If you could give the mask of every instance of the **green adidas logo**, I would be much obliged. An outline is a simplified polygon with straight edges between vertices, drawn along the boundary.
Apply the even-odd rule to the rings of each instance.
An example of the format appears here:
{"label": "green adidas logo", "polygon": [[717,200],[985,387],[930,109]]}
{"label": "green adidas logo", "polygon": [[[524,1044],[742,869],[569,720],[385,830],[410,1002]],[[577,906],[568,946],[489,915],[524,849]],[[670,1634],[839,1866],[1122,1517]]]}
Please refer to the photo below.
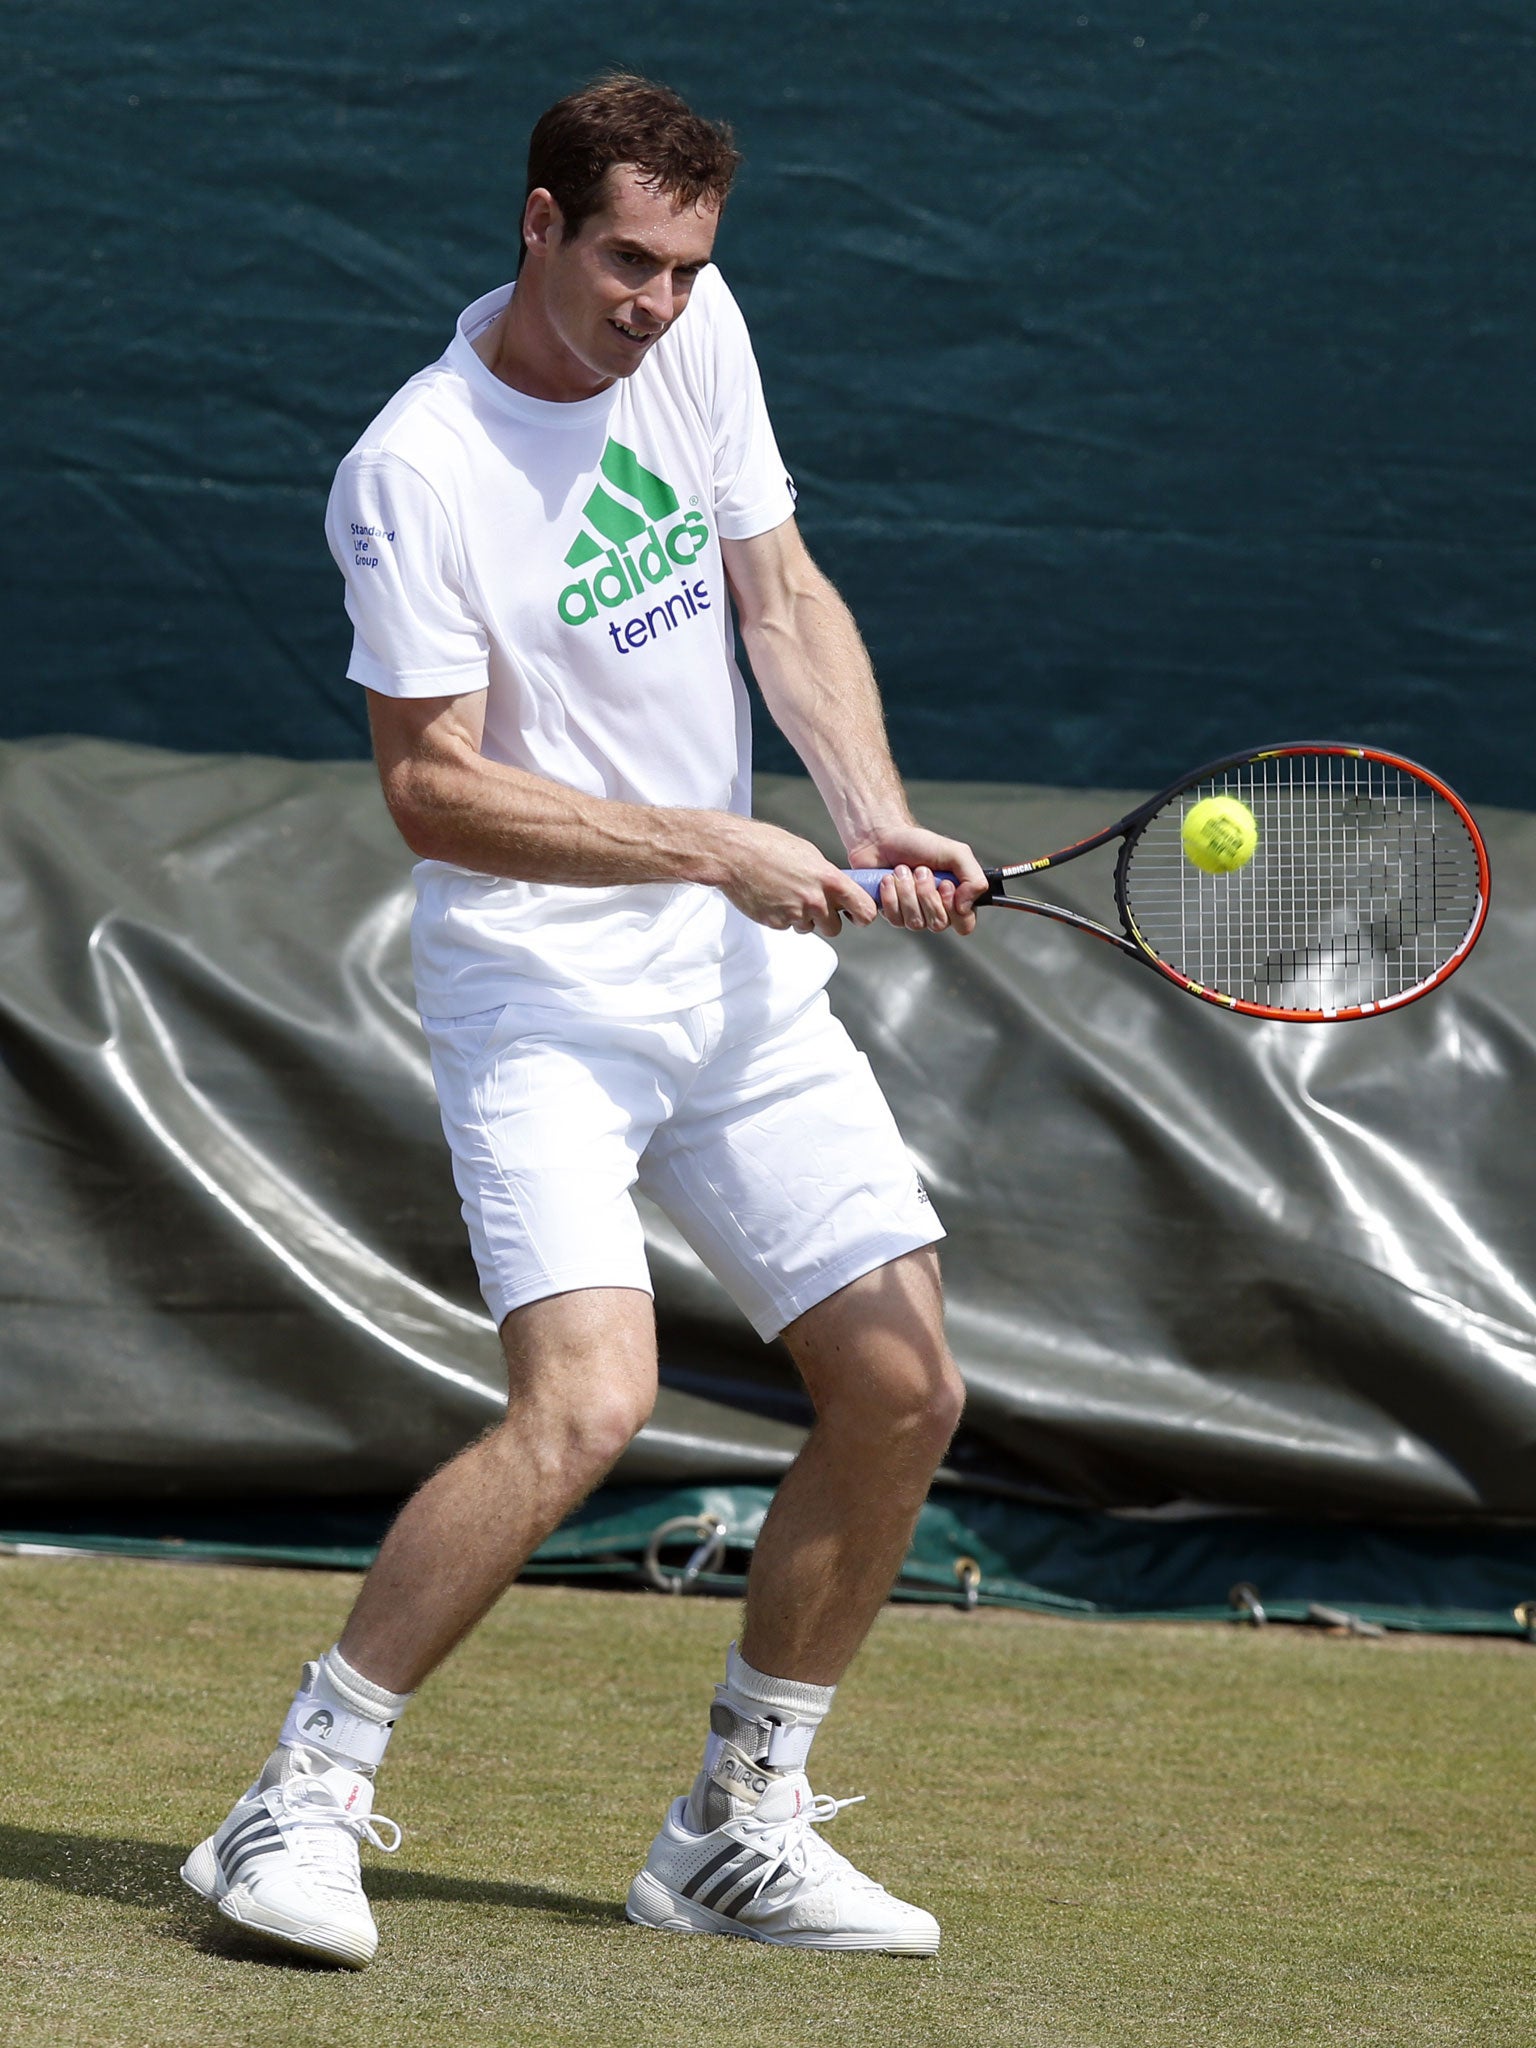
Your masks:
{"label": "green adidas logo", "polygon": [[680,514],[679,496],[665,480],[647,468],[630,449],[609,438],[600,461],[602,478],[583,507],[584,527],[565,555],[565,565],[578,571],[600,561],[603,566],[567,585],[560,593],[557,609],[562,622],[576,627],[598,616],[600,608],[614,609],[664,583],[693,563],[709,540],[709,528],[697,510]]}

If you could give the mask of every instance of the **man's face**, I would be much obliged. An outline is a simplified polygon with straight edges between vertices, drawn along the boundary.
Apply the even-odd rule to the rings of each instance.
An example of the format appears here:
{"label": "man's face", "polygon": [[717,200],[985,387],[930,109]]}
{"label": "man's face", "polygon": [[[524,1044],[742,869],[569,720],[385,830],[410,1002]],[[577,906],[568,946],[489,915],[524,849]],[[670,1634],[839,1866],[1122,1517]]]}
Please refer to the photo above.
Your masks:
{"label": "man's face", "polygon": [[654,343],[683,311],[697,274],[710,259],[719,219],[719,208],[678,206],[670,196],[642,183],[631,166],[617,166],[607,173],[605,207],[588,218],[573,238],[566,238],[557,208],[548,195],[531,194],[527,219],[542,257],[543,304],[552,332],[577,375],[587,372],[593,391],[634,373]]}

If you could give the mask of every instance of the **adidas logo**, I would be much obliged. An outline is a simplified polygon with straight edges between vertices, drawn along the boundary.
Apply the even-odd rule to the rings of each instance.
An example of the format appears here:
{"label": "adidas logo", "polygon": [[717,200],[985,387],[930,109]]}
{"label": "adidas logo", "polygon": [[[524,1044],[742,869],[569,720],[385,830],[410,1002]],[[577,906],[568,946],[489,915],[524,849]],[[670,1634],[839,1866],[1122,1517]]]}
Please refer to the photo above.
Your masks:
{"label": "adidas logo", "polygon": [[601,561],[602,566],[568,584],[560,593],[557,608],[562,622],[577,627],[599,616],[599,609],[615,609],[663,584],[694,562],[710,538],[708,525],[695,509],[681,514],[678,496],[670,484],[643,465],[632,451],[610,438],[600,462],[602,478],[583,507],[584,527],[565,555],[566,566],[579,571]]}

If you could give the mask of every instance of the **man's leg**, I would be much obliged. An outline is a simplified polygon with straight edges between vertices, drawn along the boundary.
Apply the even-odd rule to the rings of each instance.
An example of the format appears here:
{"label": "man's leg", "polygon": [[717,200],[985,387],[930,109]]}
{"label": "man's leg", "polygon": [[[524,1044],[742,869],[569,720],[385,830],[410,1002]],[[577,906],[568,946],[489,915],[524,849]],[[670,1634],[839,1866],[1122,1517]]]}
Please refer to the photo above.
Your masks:
{"label": "man's leg", "polygon": [[[370,1960],[378,1940],[359,1876],[358,1843],[398,1846],[395,1823],[372,1816],[372,1776],[411,1691],[488,1611],[536,1546],[601,1479],[650,1413],[657,1385],[654,1322],[650,1297],[635,1289],[604,1288],[550,1297],[511,1312],[500,1331],[510,1377],[506,1419],[438,1471],[401,1510],[360,1593],[340,1643],[306,1669],[275,1753],[221,1827],[192,1853],[181,1873],[189,1885],[236,1922],[288,1946],[356,1967]],[[394,1845],[380,1837],[380,1828],[395,1830]]]}
{"label": "man's leg", "polygon": [[510,1380],[506,1418],[425,1482],[392,1526],[337,1645],[347,1663],[379,1685],[401,1694],[418,1686],[495,1603],[535,1548],[599,1482],[650,1415],[656,1396],[656,1347],[651,1299],[634,1289],[589,1289],[547,1298],[511,1312],[500,1329]]}
{"label": "man's leg", "polygon": [[965,1390],[944,1342],[937,1256],[928,1247],[905,1254],[842,1289],[797,1319],[784,1333],[816,1406],[816,1421],[800,1454],[778,1490],[754,1552],[741,1652],[733,1646],[712,1711],[704,1764],[688,1798],[675,1803],[628,1898],[630,1918],[668,1931],[734,1933],[786,1945],[931,1954],[940,1940],[933,1916],[891,1897],[823,1844],[809,1825],[835,1816],[836,1802],[814,1799],[804,1772],[811,1741],[832,1700],[833,1689],[866,1635],[897,1574],[928,1487],[959,1420]]}
{"label": "man's leg", "polygon": [[922,1248],[865,1275],[804,1314],[783,1333],[815,1406],[816,1420],[803,1449],[777,1491],[753,1554],[741,1650],[755,1669],[819,1687],[835,1686],[865,1638],[900,1569],[932,1478],[948,1447],[964,1405],[964,1385],[944,1343],[938,1259],[932,1248]]}

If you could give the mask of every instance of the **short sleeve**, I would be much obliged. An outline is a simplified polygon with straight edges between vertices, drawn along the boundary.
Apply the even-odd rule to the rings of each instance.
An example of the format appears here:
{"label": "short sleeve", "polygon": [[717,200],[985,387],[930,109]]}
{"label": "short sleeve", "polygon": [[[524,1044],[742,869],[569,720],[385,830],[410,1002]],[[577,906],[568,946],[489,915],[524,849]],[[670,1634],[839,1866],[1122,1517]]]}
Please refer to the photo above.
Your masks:
{"label": "short sleeve", "polygon": [[791,517],[796,506],[793,486],[777,446],[762,389],[761,379],[744,318],[718,271],[712,277],[710,301],[713,353],[711,384],[715,498],[718,531],[723,539],[742,540],[772,530]]}
{"label": "short sleeve", "polygon": [[363,450],[349,454],[338,471],[327,508],[327,540],[346,582],[346,609],[355,631],[348,678],[382,694],[406,698],[465,694],[488,687],[488,636],[468,606],[451,524],[438,496],[412,466],[384,452]]}

